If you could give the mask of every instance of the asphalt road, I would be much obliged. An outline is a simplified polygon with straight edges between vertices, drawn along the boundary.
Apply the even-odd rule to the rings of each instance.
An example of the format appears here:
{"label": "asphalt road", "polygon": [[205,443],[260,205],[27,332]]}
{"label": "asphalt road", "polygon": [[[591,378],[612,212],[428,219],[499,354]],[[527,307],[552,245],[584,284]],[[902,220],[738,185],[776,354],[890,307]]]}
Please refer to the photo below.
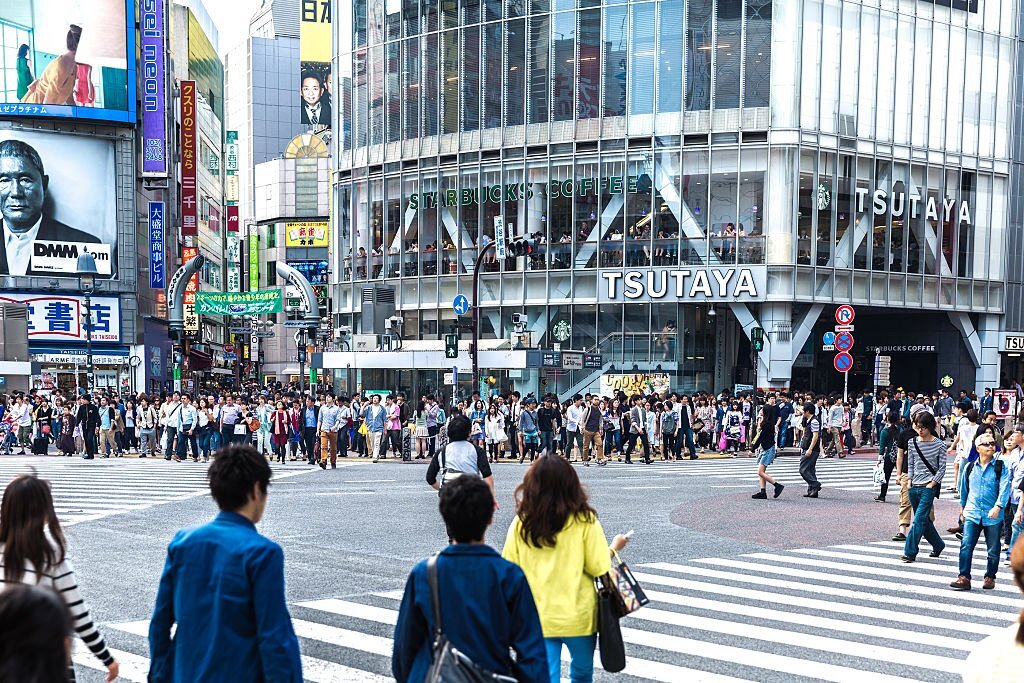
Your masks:
{"label": "asphalt road", "polygon": [[[1024,602],[1003,568],[997,591],[954,593],[945,586],[956,576],[956,542],[937,560],[921,558],[915,565],[900,564],[901,545],[885,542],[895,531],[896,505],[872,503],[870,458],[822,461],[818,474],[826,486],[818,500],[803,498],[795,458],[780,458],[774,468],[789,485],[779,500],[753,501],[754,461],[741,459],[578,468],[608,534],[636,530],[624,556],[652,596],[652,603],[623,622],[630,664],[625,675],[598,674],[597,680],[955,681],[971,644],[1012,621]],[[309,681],[381,681],[388,675],[392,622],[409,568],[447,542],[432,490],[426,486],[424,465],[347,459],[336,471],[290,463],[277,470],[261,532],[282,544],[286,557],[287,599],[301,639]],[[154,600],[166,544],[178,528],[204,523],[217,512],[211,499],[197,487],[185,488],[169,502],[145,492],[196,480],[204,464],[119,460],[87,462],[52,458],[3,458],[0,476],[33,462],[56,484],[58,505],[99,505],[111,495],[123,495],[124,509],[79,519],[66,529],[82,589],[111,647],[118,649],[126,680],[144,680],[147,651],[143,635]],[[527,466],[504,462],[494,469],[501,508],[487,539],[500,550],[513,511],[513,492]],[[76,657],[80,681],[103,681],[87,651]],[[948,527],[957,512],[950,500],[939,503],[937,526]],[[99,488],[93,503],[81,491]],[[72,519],[82,508],[61,508]],[[102,488],[103,480],[118,480],[117,486]]]}

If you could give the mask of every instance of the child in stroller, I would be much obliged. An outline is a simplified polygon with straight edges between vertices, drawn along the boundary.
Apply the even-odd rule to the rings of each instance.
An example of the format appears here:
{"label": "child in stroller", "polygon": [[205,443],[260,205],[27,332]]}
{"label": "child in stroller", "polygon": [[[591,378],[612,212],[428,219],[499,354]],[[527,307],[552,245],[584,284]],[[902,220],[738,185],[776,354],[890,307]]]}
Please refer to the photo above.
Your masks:
{"label": "child in stroller", "polygon": [[10,419],[5,415],[0,422],[0,455],[11,455],[13,446],[16,446],[17,434],[17,430]]}

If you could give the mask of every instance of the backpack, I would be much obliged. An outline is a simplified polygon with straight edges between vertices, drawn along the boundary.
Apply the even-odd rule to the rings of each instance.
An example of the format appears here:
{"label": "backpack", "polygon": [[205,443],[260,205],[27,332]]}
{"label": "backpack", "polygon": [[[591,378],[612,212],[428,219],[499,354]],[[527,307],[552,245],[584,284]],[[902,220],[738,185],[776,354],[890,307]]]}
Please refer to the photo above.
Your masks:
{"label": "backpack", "polygon": [[662,430],[663,432],[671,433],[675,431],[677,426],[677,414],[674,409],[670,409],[663,414],[662,423]]}

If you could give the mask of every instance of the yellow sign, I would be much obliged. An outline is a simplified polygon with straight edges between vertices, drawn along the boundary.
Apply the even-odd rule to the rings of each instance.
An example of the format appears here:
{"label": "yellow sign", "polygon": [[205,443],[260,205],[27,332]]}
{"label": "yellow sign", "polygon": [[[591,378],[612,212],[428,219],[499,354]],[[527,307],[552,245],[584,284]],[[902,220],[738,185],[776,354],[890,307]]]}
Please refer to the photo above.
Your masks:
{"label": "yellow sign", "polygon": [[286,247],[329,247],[329,222],[323,222],[294,222],[286,224]]}
{"label": "yellow sign", "polygon": [[646,395],[650,393],[664,394],[670,390],[670,379],[668,373],[634,373],[632,374],[606,374],[601,376],[600,383],[600,395],[612,397],[621,391],[628,397],[638,394]]}

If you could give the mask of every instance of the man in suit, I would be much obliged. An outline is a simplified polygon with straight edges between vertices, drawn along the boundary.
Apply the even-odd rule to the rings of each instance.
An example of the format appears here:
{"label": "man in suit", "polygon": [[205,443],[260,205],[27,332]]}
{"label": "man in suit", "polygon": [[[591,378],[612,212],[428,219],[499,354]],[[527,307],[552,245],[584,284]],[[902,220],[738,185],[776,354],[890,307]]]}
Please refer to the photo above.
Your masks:
{"label": "man in suit", "polygon": [[51,271],[41,271],[32,267],[33,242],[37,240],[71,243],[97,244],[101,241],[94,236],[68,226],[48,216],[42,215],[49,180],[39,156],[35,149],[22,140],[0,140],[0,214],[2,218],[3,241],[0,245],[0,275],[52,275]]}
{"label": "man in suit", "polygon": [[325,95],[325,90],[319,76],[311,71],[304,71],[302,77],[300,90],[301,100],[301,124],[328,128],[331,124],[331,106]]}

